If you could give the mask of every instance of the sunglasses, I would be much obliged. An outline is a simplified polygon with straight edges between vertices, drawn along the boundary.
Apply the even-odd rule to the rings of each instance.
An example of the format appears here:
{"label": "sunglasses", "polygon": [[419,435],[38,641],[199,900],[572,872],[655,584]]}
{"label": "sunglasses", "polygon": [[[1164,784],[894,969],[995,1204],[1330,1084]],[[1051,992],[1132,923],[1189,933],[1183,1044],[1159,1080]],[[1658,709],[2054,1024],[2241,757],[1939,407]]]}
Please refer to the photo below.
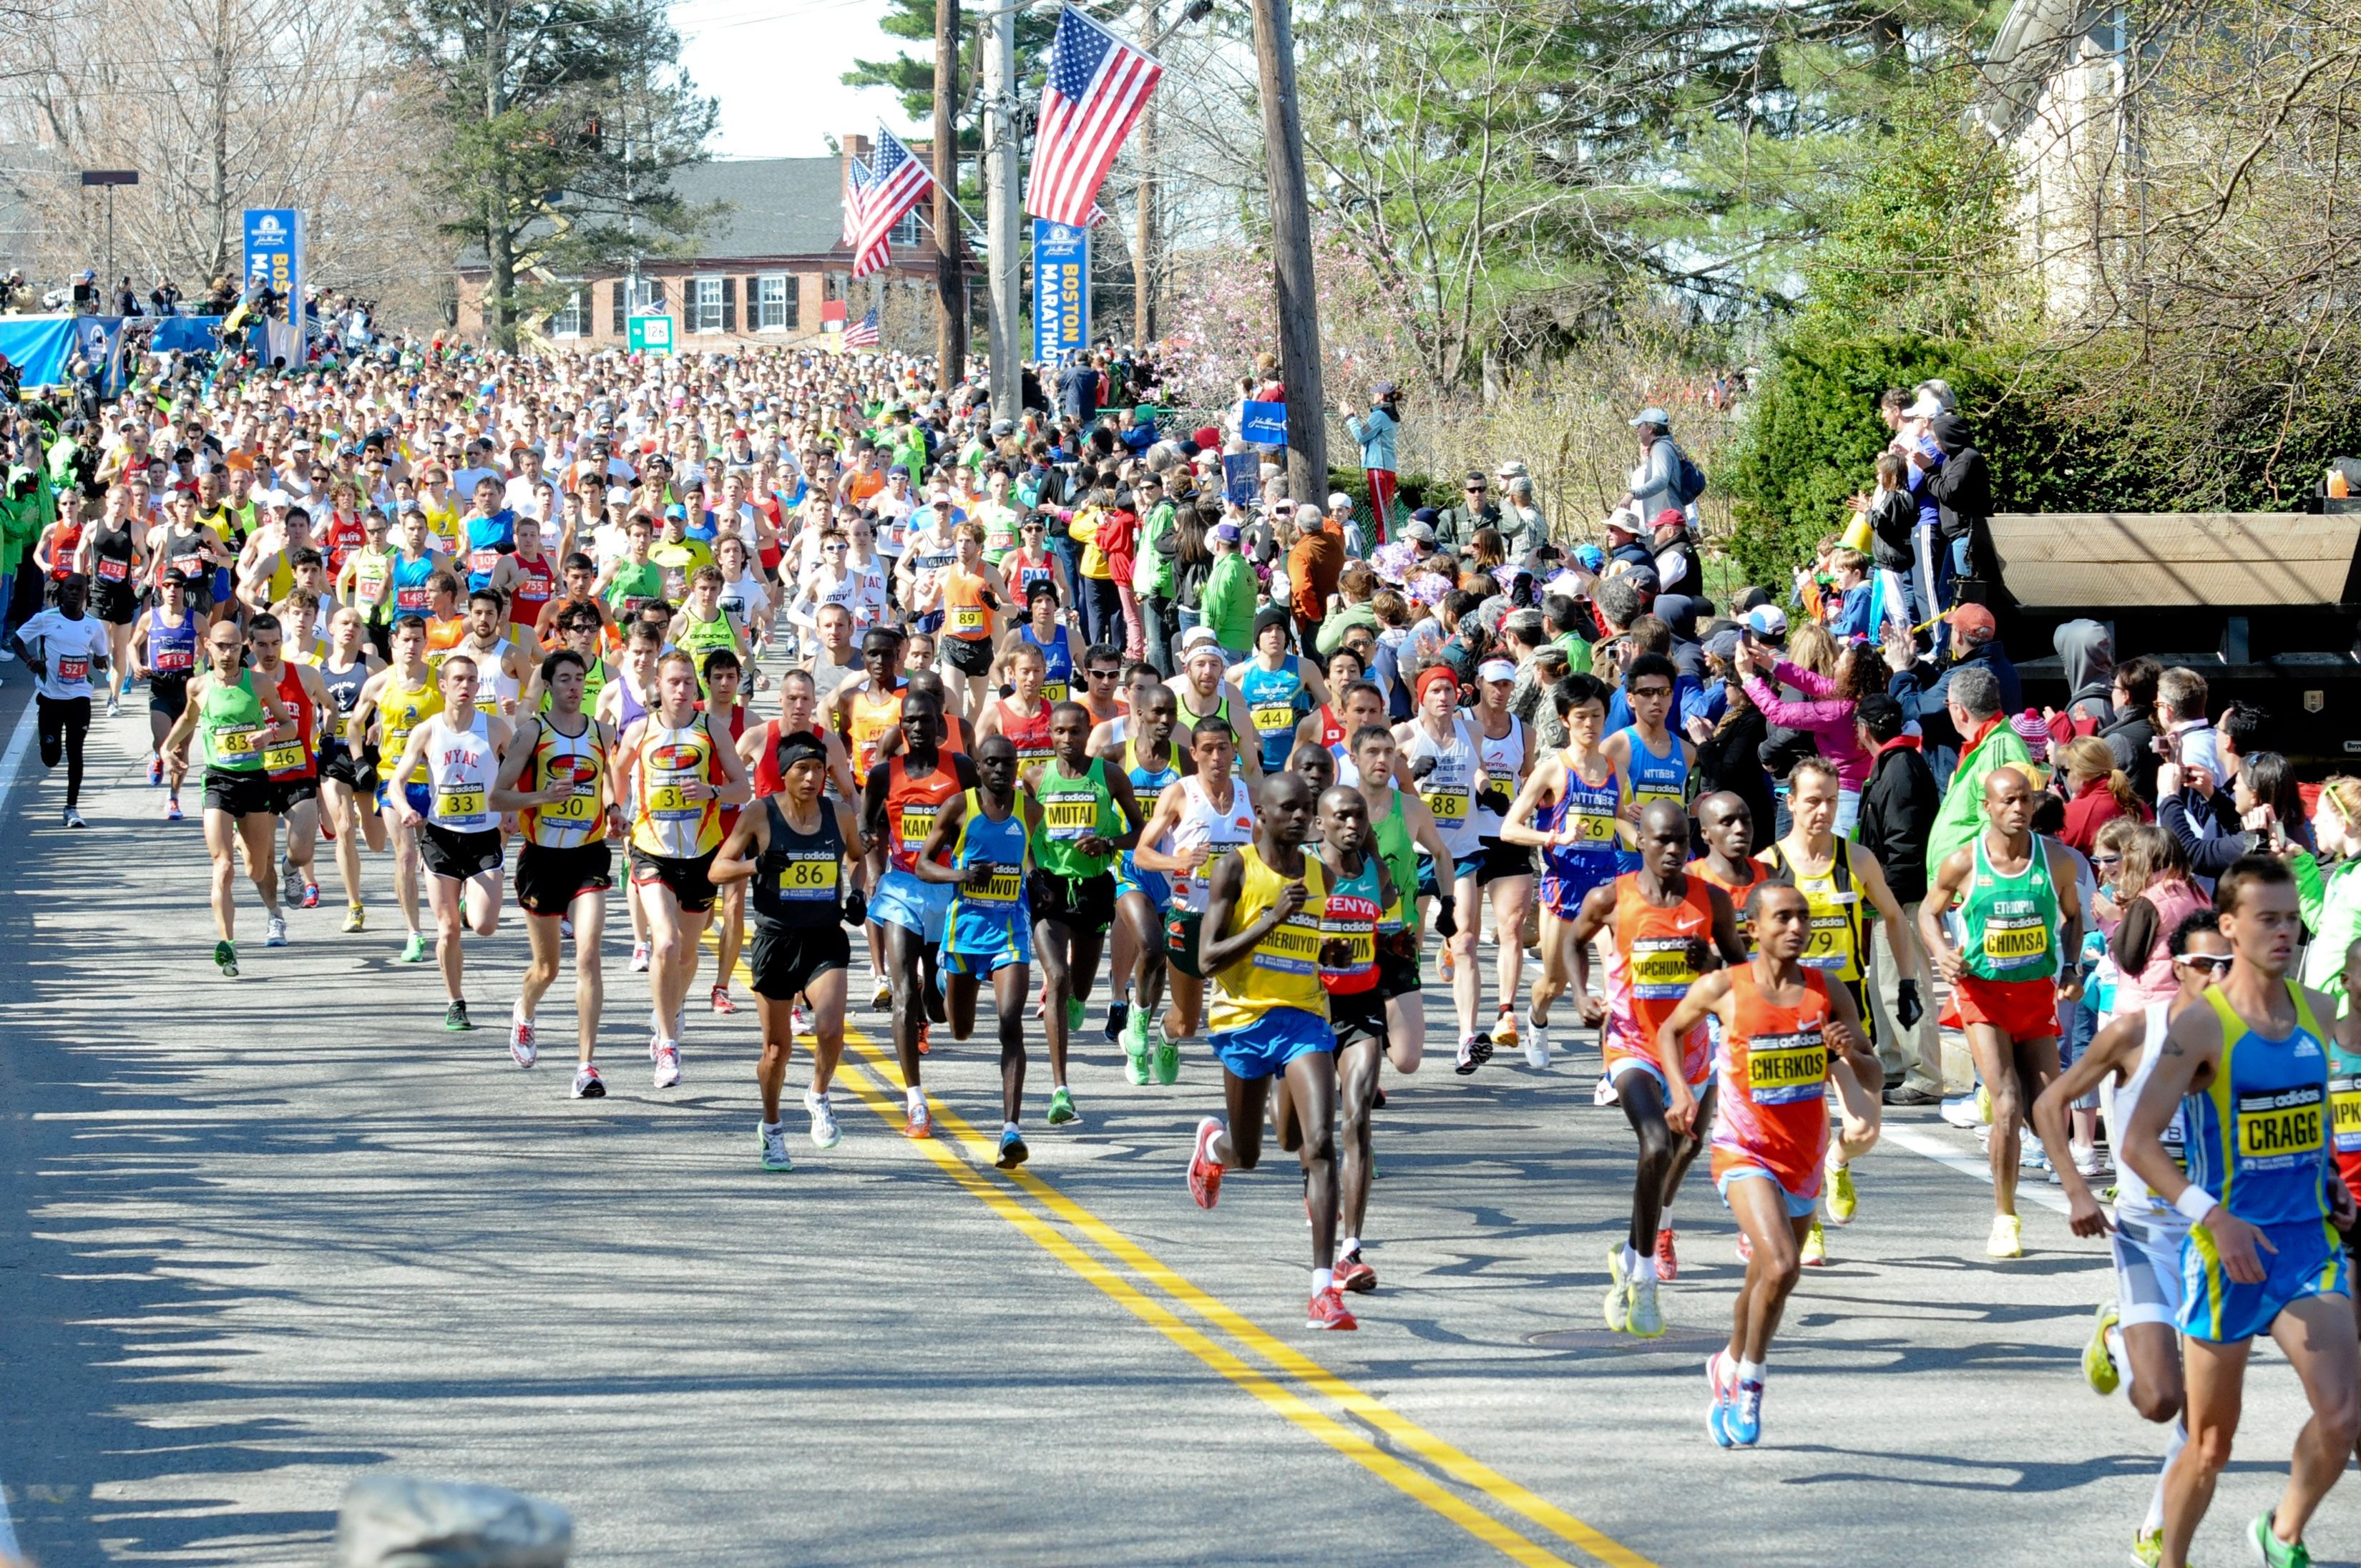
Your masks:
{"label": "sunglasses", "polygon": [[1120,671],[1116,669],[1089,669],[1087,673],[1088,678],[1094,681],[1104,680],[1112,681],[1119,678]]}
{"label": "sunglasses", "polygon": [[2124,857],[2120,854],[2096,853],[2092,857],[2093,863],[2099,865],[2111,865],[2120,863]]}
{"label": "sunglasses", "polygon": [[2230,955],[2220,956],[2184,954],[2174,959],[2177,963],[2210,970],[2217,975],[2226,973],[2234,960]]}

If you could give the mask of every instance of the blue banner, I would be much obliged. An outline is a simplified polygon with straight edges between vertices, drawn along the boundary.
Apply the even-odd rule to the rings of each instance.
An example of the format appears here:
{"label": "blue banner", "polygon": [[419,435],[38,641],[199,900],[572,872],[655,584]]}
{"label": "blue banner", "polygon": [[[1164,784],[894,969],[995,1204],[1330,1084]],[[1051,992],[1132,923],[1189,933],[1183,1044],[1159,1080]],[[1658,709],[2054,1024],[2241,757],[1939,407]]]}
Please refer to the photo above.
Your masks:
{"label": "blue banner", "polygon": [[1225,454],[1223,458],[1225,500],[1243,506],[1252,506],[1257,499],[1260,489],[1260,456],[1255,453]]}
{"label": "blue banner", "polygon": [[302,226],[301,214],[296,209],[246,209],[243,217],[246,291],[265,286],[288,301],[288,318],[302,329],[301,291],[303,285]]}
{"label": "blue banner", "polygon": [[1033,357],[1041,364],[1057,364],[1078,355],[1088,345],[1090,331],[1089,231],[1037,218],[1033,224]]}
{"label": "blue banner", "polygon": [[1284,402],[1246,400],[1242,403],[1240,436],[1247,444],[1257,445],[1283,446],[1287,444],[1286,406]]}

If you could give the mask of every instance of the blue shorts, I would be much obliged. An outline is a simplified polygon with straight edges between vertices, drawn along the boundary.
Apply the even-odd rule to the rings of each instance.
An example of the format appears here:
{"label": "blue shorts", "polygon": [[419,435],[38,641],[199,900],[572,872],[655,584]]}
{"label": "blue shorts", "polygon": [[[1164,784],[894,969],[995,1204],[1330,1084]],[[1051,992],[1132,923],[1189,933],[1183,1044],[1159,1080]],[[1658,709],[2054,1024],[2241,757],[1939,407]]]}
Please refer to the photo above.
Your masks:
{"label": "blue shorts", "polygon": [[1118,900],[1126,894],[1136,893],[1143,894],[1159,912],[1169,909],[1173,901],[1169,877],[1165,873],[1140,870],[1135,865],[1132,854],[1127,852],[1118,861],[1115,889]]}
{"label": "blue shorts", "polygon": [[944,942],[939,968],[942,973],[984,978],[1006,964],[1031,964],[1035,957],[1030,918],[1021,897],[1010,916],[995,916],[970,908],[959,908],[951,914],[948,939]]}
{"label": "blue shorts", "polygon": [[1570,872],[1565,868],[1553,863],[1546,850],[1539,887],[1543,909],[1557,919],[1570,921],[1577,916],[1582,904],[1593,889],[1613,883],[1616,873],[1613,864],[1602,857]]}
{"label": "blue shorts", "polygon": [[1759,1179],[1771,1182],[1784,1195],[1788,1218],[1795,1219],[1808,1217],[1814,1212],[1818,1201],[1818,1197],[1799,1197],[1786,1188],[1774,1173],[1760,1166],[1738,1165],[1725,1170],[1716,1180],[1717,1190],[1728,1205],[1732,1183],[1742,1179]]}
{"label": "blue shorts", "polygon": [[954,888],[952,884],[923,882],[911,872],[892,867],[881,878],[868,903],[867,920],[881,926],[899,926],[920,936],[929,945],[942,942]]}
{"label": "blue shorts", "polygon": [[[430,784],[424,782],[410,782],[402,785],[405,799],[413,810],[423,817],[429,812],[432,801]],[[390,810],[390,805],[389,791],[391,786],[387,781],[380,780],[375,792],[379,810],[382,813]]]}
{"label": "blue shorts", "polygon": [[1244,1029],[1213,1033],[1209,1037],[1212,1047],[1228,1073],[1246,1081],[1279,1075],[1293,1060],[1314,1052],[1333,1052],[1336,1042],[1329,1020],[1319,1014],[1290,1006],[1277,1006]]}
{"label": "blue shorts", "polygon": [[2183,1293],[2179,1314],[2179,1328],[2191,1337],[2214,1343],[2235,1343],[2268,1332],[2281,1311],[2293,1302],[2311,1297],[2351,1294],[2346,1255],[2332,1224],[2324,1219],[2260,1227],[2277,1252],[2257,1252],[2268,1271],[2265,1281],[2251,1286],[2232,1281],[2221,1265],[2208,1232],[2192,1226],[2181,1252]]}
{"label": "blue shorts", "polygon": [[236,590],[236,584],[231,567],[216,567],[213,579],[212,589],[213,602],[217,605],[225,605],[234,601]]}

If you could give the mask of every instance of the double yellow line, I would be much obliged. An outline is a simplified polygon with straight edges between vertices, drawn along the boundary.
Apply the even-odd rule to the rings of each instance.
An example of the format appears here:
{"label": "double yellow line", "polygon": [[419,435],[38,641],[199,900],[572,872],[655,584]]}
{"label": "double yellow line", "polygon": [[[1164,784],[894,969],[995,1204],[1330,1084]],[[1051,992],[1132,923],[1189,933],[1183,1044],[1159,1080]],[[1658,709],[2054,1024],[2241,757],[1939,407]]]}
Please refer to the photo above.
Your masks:
{"label": "double yellow line", "polygon": [[[1614,1568],[1655,1568],[1652,1562],[1450,1445],[1245,1318],[1043,1179],[1022,1168],[1005,1174],[992,1168],[996,1144],[938,1102],[933,1113],[938,1136],[914,1145],[947,1176],[1060,1262],[1212,1369],[1306,1431],[1514,1562],[1538,1568],[1572,1568],[1560,1547]],[[847,1027],[847,1056],[837,1075],[883,1123],[898,1130],[904,1113],[897,1064],[859,1031]],[[1499,1514],[1477,1506],[1477,1495],[1496,1505]]]}

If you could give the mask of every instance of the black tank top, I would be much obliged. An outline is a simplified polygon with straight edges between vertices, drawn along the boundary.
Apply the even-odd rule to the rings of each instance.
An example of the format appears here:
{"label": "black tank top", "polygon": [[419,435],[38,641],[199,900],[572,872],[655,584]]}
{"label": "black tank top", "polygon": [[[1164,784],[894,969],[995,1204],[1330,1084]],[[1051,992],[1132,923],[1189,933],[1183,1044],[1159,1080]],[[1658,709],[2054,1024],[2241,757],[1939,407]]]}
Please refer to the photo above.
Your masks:
{"label": "black tank top", "polygon": [[[369,674],[366,658],[357,658],[351,665],[340,672],[326,666],[324,656],[321,672],[326,690],[341,714],[348,716],[354,711]],[[324,736],[322,748],[324,751],[332,745],[342,747],[341,738],[333,740]]]}
{"label": "black tank top", "polygon": [[823,798],[819,804],[819,827],[815,832],[800,833],[791,828],[776,796],[767,796],[758,803],[767,813],[769,844],[758,862],[748,904],[759,926],[810,930],[841,922],[844,841],[832,803]]}
{"label": "black tank top", "polygon": [[110,587],[118,591],[129,587],[130,566],[134,556],[134,538],[127,527],[111,527],[104,517],[91,526],[89,533],[93,566],[93,576],[99,587]]}

